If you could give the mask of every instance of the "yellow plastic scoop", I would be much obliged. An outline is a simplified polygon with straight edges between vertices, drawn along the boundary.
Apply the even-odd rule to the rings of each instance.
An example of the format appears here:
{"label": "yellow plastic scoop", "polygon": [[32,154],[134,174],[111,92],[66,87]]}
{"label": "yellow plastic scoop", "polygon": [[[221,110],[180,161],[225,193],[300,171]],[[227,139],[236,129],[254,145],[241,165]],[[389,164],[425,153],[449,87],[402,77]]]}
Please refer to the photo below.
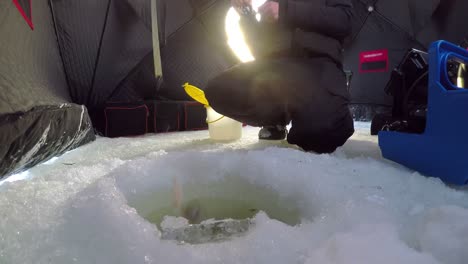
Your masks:
{"label": "yellow plastic scoop", "polygon": [[183,86],[187,94],[196,101],[206,106],[209,106],[208,100],[206,98],[203,90],[199,89],[199,88],[189,84],[190,83],[185,83]]}
{"label": "yellow plastic scoop", "polygon": [[[209,112],[214,112],[209,105],[208,100],[206,99],[204,91],[199,88],[189,84],[190,83],[185,83],[183,86],[187,94],[193,99],[198,102],[202,104],[207,108]],[[210,124],[214,123],[224,118],[225,116],[223,115],[219,115],[221,116],[211,121],[207,119],[206,123]]]}

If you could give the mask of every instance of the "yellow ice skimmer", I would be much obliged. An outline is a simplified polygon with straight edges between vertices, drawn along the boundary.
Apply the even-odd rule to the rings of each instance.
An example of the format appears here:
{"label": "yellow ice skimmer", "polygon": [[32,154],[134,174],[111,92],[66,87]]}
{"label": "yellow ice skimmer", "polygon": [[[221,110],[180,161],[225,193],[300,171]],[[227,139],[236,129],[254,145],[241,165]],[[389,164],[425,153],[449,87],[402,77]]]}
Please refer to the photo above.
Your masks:
{"label": "yellow ice skimmer", "polygon": [[[208,100],[206,99],[204,91],[197,87],[188,83],[185,83],[183,86],[186,93],[193,99],[198,102],[202,104],[207,108],[210,107]],[[211,121],[207,120],[206,122],[209,124],[214,123],[220,120],[225,117],[223,114],[222,116],[216,119]]]}

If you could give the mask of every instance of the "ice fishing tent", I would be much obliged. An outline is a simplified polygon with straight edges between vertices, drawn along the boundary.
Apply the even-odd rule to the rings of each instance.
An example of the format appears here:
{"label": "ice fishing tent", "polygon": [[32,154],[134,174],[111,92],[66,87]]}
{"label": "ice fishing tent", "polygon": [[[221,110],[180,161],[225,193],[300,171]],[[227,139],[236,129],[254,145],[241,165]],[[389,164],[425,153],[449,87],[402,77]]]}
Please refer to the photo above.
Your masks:
{"label": "ice fishing tent", "polygon": [[[93,140],[96,131],[104,135],[111,130],[130,135],[135,132],[146,132],[194,129],[205,124],[204,108],[189,101],[180,85],[188,81],[201,87],[214,75],[233,64],[235,60],[227,46],[223,22],[229,6],[229,2],[212,0],[196,1],[182,0],[158,1],[158,8],[161,55],[165,81],[159,84],[154,76],[151,12],[151,0],[107,0],[103,1],[85,0],[14,0],[0,2],[0,91],[0,177],[29,167]],[[140,125],[144,125],[143,130],[138,130]]]}
{"label": "ice fishing tent", "polygon": [[[164,82],[158,82],[154,73],[151,9],[151,0],[5,0],[0,3],[0,177],[25,168],[93,140],[96,132],[106,136],[130,135],[154,132],[196,129],[204,123],[204,109],[189,101],[181,87],[186,81],[203,88],[209,79],[221,71],[238,62],[228,46],[224,26],[229,0],[158,0],[158,24]],[[468,4],[465,0],[438,1],[416,0],[353,0],[355,11],[353,36],[346,42],[345,57],[345,69],[353,72],[351,88],[353,104],[359,106],[391,105],[391,99],[383,92],[392,68],[398,64],[409,48],[425,49],[430,42],[442,38],[459,44],[468,31],[468,20],[464,19]],[[356,117],[370,117],[356,110]]]}

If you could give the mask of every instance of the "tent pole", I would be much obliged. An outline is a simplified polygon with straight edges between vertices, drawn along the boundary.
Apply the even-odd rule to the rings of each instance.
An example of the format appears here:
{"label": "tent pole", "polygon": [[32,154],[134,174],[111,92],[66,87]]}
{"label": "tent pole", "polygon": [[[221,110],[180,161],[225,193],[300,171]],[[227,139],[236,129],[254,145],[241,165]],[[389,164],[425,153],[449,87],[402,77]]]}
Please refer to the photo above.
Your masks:
{"label": "tent pole", "polygon": [[157,0],[151,0],[151,11],[152,29],[152,33],[153,49],[154,59],[155,77],[157,78],[158,82],[158,87],[163,74],[162,71],[161,55],[160,48],[159,30],[158,25]]}

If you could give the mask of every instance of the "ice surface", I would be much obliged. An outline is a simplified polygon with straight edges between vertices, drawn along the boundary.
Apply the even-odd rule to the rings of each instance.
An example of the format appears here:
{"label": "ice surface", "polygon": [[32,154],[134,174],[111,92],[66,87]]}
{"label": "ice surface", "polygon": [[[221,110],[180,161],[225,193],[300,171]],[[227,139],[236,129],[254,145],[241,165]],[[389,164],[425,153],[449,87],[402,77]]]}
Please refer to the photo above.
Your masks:
{"label": "ice surface", "polygon": [[[198,224],[187,224],[183,226],[178,226],[174,228],[174,223],[166,224],[164,221],[161,225],[161,238],[163,239],[176,241],[182,244],[184,243],[195,244],[220,242],[229,240],[235,237],[239,237],[248,231],[255,224],[253,219],[244,219],[240,220],[232,219],[223,219],[219,220],[209,219]],[[179,216],[175,219],[165,218],[165,221],[169,221],[174,220],[178,225],[182,222]]]}
{"label": "ice surface", "polygon": [[[118,139],[100,138],[95,142],[29,170],[25,180],[4,183],[0,188],[0,263],[201,263],[392,263],[436,263],[457,264],[468,263],[468,190],[450,188],[437,179],[427,178],[381,158],[376,138],[368,135],[369,124],[357,123],[357,132],[347,144],[332,155],[319,155],[303,152],[282,142],[258,142],[256,128],[245,128],[243,140],[228,144],[216,144],[207,139],[207,131],[145,136],[140,138]],[[300,211],[303,221],[298,225],[289,225],[260,213],[255,216],[255,225],[245,234],[220,243],[188,244],[180,245],[176,242],[162,239],[159,228],[144,218],[154,203],[171,203],[171,196],[163,201],[148,200],[146,205],[138,200],[156,193],[170,193],[174,176],[184,185],[197,184],[201,186],[233,177],[247,181],[254,186],[266,187],[274,191]],[[203,194],[216,197],[220,192],[214,188],[207,188]],[[185,223],[169,220],[164,226],[180,226]],[[138,211],[130,205],[140,204]]]}

